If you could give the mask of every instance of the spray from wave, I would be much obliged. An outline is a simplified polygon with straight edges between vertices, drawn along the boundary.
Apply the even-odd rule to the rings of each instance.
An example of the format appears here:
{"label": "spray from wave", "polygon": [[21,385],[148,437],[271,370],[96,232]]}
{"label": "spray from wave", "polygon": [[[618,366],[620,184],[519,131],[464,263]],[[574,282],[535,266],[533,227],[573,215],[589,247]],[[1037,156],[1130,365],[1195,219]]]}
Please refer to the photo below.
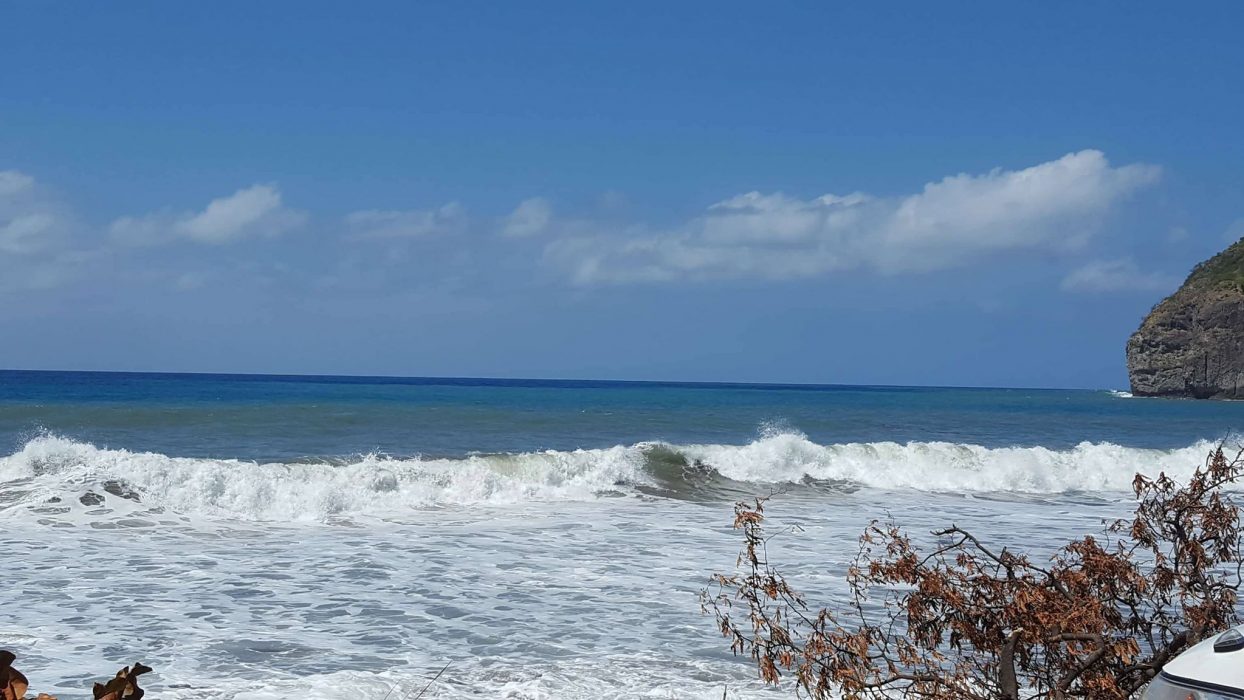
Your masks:
{"label": "spray from wave", "polygon": [[242,520],[313,521],[355,516],[389,517],[423,508],[591,500],[612,495],[644,495],[686,499],[721,498],[761,492],[773,484],[832,484],[845,488],[992,493],[1126,492],[1135,473],[1188,475],[1215,445],[1207,440],[1176,450],[1135,449],[1108,443],[1082,443],[1068,450],[1027,447],[989,448],[977,445],[942,442],[816,444],[795,431],[767,434],[746,445],[673,445],[655,442],[598,449],[479,455],[455,459],[398,459],[372,454],[343,462],[273,463],[179,457],[98,447],[49,434],[32,439],[16,453],[0,459],[0,514],[85,507],[101,508],[108,512],[143,510]]}

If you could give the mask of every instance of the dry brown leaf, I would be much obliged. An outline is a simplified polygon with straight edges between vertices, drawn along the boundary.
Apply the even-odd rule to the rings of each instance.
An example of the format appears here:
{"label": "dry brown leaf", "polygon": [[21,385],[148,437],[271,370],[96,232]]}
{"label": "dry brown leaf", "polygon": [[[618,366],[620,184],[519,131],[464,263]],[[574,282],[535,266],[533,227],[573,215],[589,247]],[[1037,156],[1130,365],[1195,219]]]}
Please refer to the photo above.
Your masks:
{"label": "dry brown leaf", "polygon": [[16,657],[13,653],[7,650],[0,650],[0,700],[22,700],[29,685],[27,679],[22,673],[11,666]]}
{"label": "dry brown leaf", "polygon": [[94,683],[93,692],[95,700],[141,700],[146,693],[138,684],[137,677],[152,670],[151,668],[137,661],[132,667],[125,667],[120,670],[115,677],[105,684]]}

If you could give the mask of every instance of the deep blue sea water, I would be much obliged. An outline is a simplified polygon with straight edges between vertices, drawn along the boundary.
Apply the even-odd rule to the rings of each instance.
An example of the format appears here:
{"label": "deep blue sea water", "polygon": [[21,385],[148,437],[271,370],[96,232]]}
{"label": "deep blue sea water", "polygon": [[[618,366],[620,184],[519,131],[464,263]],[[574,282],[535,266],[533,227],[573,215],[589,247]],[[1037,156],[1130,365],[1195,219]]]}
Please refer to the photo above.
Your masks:
{"label": "deep blue sea water", "polygon": [[349,456],[376,452],[399,456],[461,456],[476,452],[520,452],[598,448],[643,442],[747,444],[769,430],[798,431],[817,444],[928,441],[976,444],[987,447],[1034,446],[1064,449],[1085,441],[1168,449],[1220,438],[1244,428],[1244,403],[1125,399],[1107,391],[1015,389],[722,384],[486,379],[51,372],[0,371],[0,449],[13,450],[45,431],[102,446],[186,456],[275,460]]}
{"label": "deep blue sea water", "polygon": [[766,511],[777,523],[799,525],[770,543],[770,554],[814,602],[833,605],[860,531],[872,518],[891,517],[917,535],[954,522],[995,544],[1039,556],[1129,511],[1134,473],[1187,475],[1219,441],[1244,433],[1244,403],[1134,399],[1107,391],[685,384],[513,380],[0,372],[0,548],[6,556],[5,615],[0,617],[0,646],[14,650],[38,689],[70,698],[135,658],[154,666],[149,696],[165,699],[319,700],[413,696],[446,664],[426,698],[722,698],[772,698],[746,661],[732,657],[695,597],[710,573],[732,570],[740,542],[729,526],[733,499],[775,493]]}

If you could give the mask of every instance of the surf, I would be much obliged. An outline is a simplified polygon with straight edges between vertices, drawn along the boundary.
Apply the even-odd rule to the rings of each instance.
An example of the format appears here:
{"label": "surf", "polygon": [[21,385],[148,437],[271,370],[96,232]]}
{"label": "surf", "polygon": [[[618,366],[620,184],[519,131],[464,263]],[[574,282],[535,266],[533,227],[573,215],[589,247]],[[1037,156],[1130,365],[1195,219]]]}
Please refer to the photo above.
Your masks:
{"label": "surf", "polygon": [[708,500],[744,497],[779,488],[829,487],[844,491],[863,489],[926,492],[1049,494],[1072,492],[1126,492],[1135,473],[1189,474],[1217,444],[1206,440],[1172,451],[1087,442],[1062,450],[1039,447],[995,447],[935,441],[820,444],[795,431],[768,434],[742,445],[647,442],[603,448],[467,455],[454,458],[392,457],[380,454],[294,462],[262,462],[223,458],[184,457],[106,448],[52,434],[37,436],[0,461],[0,513],[89,511],[99,513],[169,512],[184,515],[252,521],[323,521],[344,517],[390,517],[419,509],[590,501],[614,497]]}

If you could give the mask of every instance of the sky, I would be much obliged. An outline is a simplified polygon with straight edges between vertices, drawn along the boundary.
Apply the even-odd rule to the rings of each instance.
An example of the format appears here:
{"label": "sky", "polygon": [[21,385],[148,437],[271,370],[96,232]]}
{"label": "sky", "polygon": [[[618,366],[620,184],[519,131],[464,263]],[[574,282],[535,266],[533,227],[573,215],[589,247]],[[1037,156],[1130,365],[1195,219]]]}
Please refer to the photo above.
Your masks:
{"label": "sky", "polygon": [[1194,264],[1244,235],[1243,4],[1222,1],[1189,9],[1170,3],[579,3],[68,2],[0,0],[0,368],[1097,388],[1125,388],[1124,342],[1151,307],[1176,288]]}

